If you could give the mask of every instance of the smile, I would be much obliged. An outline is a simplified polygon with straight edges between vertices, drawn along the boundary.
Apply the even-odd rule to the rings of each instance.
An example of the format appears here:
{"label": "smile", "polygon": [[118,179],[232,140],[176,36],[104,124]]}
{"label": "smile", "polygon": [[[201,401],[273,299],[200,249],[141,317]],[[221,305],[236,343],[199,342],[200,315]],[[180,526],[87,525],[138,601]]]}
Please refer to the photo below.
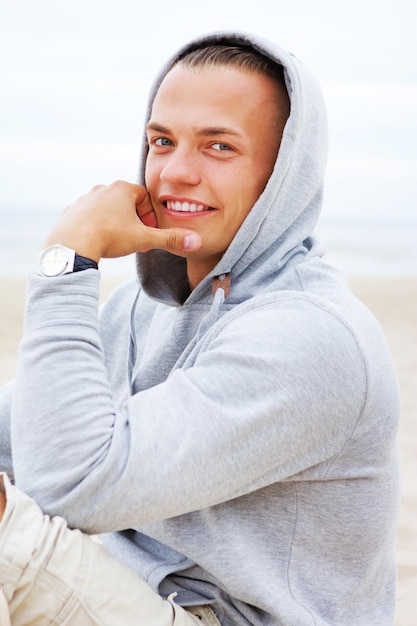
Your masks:
{"label": "smile", "polygon": [[167,201],[166,204],[167,209],[178,212],[193,213],[211,210],[210,207],[203,204],[191,202],[183,201],[185,202],[175,201]]}

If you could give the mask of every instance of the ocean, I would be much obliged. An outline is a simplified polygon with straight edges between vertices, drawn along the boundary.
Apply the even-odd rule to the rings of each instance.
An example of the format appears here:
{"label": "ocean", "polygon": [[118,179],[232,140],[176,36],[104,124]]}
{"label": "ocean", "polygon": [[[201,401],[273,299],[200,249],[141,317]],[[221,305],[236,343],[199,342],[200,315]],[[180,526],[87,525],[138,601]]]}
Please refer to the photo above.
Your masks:
{"label": "ocean", "polygon": [[[378,276],[385,277],[406,276],[417,276],[417,217],[398,220],[393,217],[385,218],[330,216],[323,215],[316,232],[326,248],[326,259],[348,276]],[[21,206],[9,207],[2,206],[0,210],[0,276],[5,277],[25,276],[36,268],[37,259],[48,231],[57,218],[58,212],[46,209],[35,209]],[[134,260],[131,256],[120,259],[102,260],[100,267],[104,275],[125,277],[134,276]]]}

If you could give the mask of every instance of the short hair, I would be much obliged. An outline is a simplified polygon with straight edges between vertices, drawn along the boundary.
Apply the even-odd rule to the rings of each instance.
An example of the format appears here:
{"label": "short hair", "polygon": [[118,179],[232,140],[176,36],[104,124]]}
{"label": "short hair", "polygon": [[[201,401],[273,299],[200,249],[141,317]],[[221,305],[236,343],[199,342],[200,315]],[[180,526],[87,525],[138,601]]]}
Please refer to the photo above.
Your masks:
{"label": "short hair", "polygon": [[177,60],[175,64],[180,64],[188,68],[196,68],[194,69],[221,67],[232,67],[246,71],[261,74],[274,80],[282,90],[283,85],[286,89],[283,66],[257,51],[250,46],[242,45],[232,45],[219,43],[217,44],[201,44],[187,49]]}

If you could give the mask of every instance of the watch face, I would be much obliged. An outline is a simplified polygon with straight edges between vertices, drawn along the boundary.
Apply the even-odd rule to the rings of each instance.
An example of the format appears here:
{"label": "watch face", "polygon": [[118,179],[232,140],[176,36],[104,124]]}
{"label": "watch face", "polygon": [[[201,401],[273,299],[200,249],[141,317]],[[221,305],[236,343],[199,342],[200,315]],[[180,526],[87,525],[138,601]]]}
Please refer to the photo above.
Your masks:
{"label": "watch face", "polygon": [[62,274],[67,270],[70,260],[70,251],[66,248],[62,246],[52,246],[43,252],[40,259],[40,270],[43,275],[48,276],[58,276]]}

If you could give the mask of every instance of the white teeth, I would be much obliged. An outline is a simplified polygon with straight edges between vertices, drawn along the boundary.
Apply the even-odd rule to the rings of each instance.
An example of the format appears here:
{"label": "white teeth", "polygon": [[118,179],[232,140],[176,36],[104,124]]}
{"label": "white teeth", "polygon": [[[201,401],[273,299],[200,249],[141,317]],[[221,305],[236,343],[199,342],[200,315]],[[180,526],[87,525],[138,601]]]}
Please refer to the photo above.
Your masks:
{"label": "white teeth", "polygon": [[206,205],[194,203],[187,202],[173,201],[168,201],[167,204],[168,209],[177,211],[182,212],[197,212],[202,211],[207,209]]}

